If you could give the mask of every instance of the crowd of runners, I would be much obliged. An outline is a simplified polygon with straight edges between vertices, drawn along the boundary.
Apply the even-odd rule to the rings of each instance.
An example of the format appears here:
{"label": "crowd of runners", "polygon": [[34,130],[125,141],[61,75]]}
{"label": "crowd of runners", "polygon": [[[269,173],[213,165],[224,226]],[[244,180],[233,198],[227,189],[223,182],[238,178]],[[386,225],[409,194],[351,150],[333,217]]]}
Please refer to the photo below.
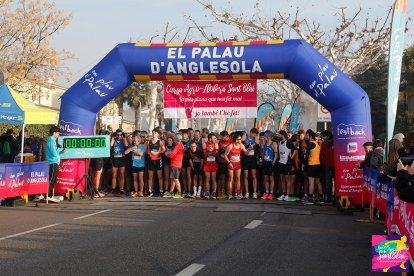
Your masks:
{"label": "crowd of runners", "polygon": [[[283,130],[274,133],[270,131],[260,132],[253,127],[248,133],[243,131],[212,133],[207,129],[195,130],[191,128],[179,130],[175,133],[164,131],[160,128],[155,128],[150,134],[144,131],[136,131],[126,135],[120,128],[111,135],[111,159],[91,159],[91,167],[94,173],[95,197],[104,196],[103,188],[109,194],[125,194],[133,197],[156,196],[168,198],[243,199],[281,200],[286,201],[301,201],[308,204],[318,204],[331,202],[333,195],[333,154],[332,133],[328,131],[317,133],[311,130],[299,130],[297,135]],[[102,130],[99,134],[109,134]]]}

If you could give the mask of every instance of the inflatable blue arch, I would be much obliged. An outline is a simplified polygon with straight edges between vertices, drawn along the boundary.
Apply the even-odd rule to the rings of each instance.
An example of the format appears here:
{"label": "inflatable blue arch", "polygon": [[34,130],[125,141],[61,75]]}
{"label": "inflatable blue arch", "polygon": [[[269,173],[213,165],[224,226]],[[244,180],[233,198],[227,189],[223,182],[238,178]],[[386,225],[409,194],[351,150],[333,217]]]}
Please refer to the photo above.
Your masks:
{"label": "inflatable blue arch", "polygon": [[70,88],[61,98],[60,127],[63,135],[93,135],[97,112],[125,88],[135,81],[160,80],[217,80],[240,79],[288,79],[305,91],[318,102],[331,112],[335,149],[336,182],[340,182],[344,194],[360,194],[359,188],[353,185],[362,181],[360,172],[355,170],[355,162],[364,158],[363,143],[372,140],[369,98],[364,90],[310,45],[302,40],[279,40],[273,41],[202,43],[170,44],[119,44],[93,68]]}

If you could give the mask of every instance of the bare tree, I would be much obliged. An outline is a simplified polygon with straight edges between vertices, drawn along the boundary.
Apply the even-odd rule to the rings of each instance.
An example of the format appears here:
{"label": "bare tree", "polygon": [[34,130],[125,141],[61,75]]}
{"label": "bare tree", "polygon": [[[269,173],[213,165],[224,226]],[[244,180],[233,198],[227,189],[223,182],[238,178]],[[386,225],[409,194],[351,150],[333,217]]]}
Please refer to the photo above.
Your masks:
{"label": "bare tree", "polygon": [[[186,16],[192,26],[204,40],[212,41],[225,40],[240,40],[247,41],[251,40],[302,39],[310,44],[331,61],[342,71],[351,77],[362,73],[374,66],[387,51],[390,32],[389,24],[392,7],[388,10],[385,17],[372,19],[369,13],[363,13],[363,9],[361,8],[349,15],[346,7],[338,8],[335,14],[338,25],[329,30],[324,30],[318,22],[302,16],[300,7],[296,7],[295,12],[280,12],[267,19],[260,10],[260,1],[256,2],[253,15],[247,16],[242,13],[237,14],[228,9],[218,9],[210,3],[199,0],[195,0],[205,8],[216,23],[233,27],[237,30],[237,34],[227,38],[211,32],[220,28],[211,28],[202,24],[191,16]],[[266,80],[259,95],[262,101],[269,101],[283,105],[291,103],[301,90],[291,82],[283,80]]]}

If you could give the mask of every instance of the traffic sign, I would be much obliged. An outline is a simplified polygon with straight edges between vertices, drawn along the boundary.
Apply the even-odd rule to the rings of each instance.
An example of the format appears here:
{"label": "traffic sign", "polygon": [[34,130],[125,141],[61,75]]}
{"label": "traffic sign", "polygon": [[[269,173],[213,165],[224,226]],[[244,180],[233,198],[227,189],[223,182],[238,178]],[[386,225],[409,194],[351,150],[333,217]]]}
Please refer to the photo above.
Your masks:
{"label": "traffic sign", "polygon": [[331,116],[329,111],[321,105],[318,102],[318,122],[331,122]]}

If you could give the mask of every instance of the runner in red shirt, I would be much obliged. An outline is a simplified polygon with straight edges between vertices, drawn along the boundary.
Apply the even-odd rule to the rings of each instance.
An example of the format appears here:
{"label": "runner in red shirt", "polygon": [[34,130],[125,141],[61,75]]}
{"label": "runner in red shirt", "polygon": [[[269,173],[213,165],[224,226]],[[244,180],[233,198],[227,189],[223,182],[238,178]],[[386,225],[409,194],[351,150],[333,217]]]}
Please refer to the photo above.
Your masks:
{"label": "runner in red shirt", "polygon": [[[170,173],[171,185],[169,193],[166,197],[179,198],[183,198],[181,190],[181,185],[179,181],[180,172],[181,170],[184,156],[185,148],[184,150],[184,145],[182,144],[180,135],[176,135],[176,144],[173,149],[172,152],[166,152],[165,155],[169,158],[171,159],[171,168]],[[177,193],[175,195],[174,193],[174,189],[176,189]]]}
{"label": "runner in red shirt", "polygon": [[[217,198],[217,189],[216,176],[218,168],[216,157],[217,157],[218,153],[219,146],[216,142],[216,137],[214,133],[210,133],[208,136],[208,141],[205,143],[203,143],[203,147],[205,162],[204,161],[205,183],[205,190],[212,200]],[[210,192],[210,179],[212,184],[211,195]]]}
{"label": "runner in red shirt", "polygon": [[225,198],[226,175],[227,176],[228,174],[228,164],[226,160],[225,161],[225,156],[224,154],[226,149],[232,142],[227,131],[222,131],[220,134],[221,138],[222,137],[218,144],[219,150],[218,172],[219,173],[218,184],[219,194],[218,198]]}
{"label": "runner in red shirt", "polygon": [[233,134],[233,143],[229,145],[226,149],[224,157],[228,165],[228,184],[227,188],[228,196],[228,200],[233,198],[232,192],[233,194],[233,177],[235,184],[236,192],[235,197],[238,199],[244,199],[242,192],[240,184],[241,166],[241,152],[244,152],[247,156],[248,152],[245,147],[242,143],[242,137],[239,133]]}

